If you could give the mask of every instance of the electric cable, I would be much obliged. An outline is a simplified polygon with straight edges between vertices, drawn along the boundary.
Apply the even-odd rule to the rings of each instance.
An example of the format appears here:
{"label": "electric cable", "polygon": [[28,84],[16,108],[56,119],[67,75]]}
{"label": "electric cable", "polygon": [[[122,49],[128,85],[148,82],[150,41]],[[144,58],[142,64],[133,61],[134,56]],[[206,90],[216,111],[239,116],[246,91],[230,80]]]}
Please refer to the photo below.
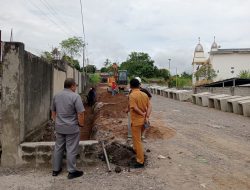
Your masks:
{"label": "electric cable", "polygon": [[43,15],[45,17],[51,22],[57,26],[59,30],[67,35],[67,36],[71,34],[67,31],[57,23],[51,18],[38,6],[33,2],[30,0],[26,0],[27,2],[40,11]]}

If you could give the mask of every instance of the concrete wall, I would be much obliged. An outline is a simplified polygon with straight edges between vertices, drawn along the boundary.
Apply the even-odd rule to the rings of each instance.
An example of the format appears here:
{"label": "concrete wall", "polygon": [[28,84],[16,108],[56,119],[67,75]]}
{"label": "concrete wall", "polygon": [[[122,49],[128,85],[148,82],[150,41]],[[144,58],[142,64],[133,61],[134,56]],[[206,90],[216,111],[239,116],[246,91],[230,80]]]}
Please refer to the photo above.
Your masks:
{"label": "concrete wall", "polygon": [[78,87],[78,93],[82,93],[82,73],[79,72],[78,75],[79,80]]}
{"label": "concrete wall", "polygon": [[250,87],[235,87],[234,90],[234,95],[237,96],[237,95],[240,96],[250,96]]}
{"label": "concrete wall", "polygon": [[3,68],[2,87],[2,99],[1,103],[2,111],[2,133],[0,139],[2,146],[2,151],[1,164],[4,166],[14,166],[22,162],[22,158],[20,158],[19,150],[21,142],[27,141],[29,142],[38,140],[43,133],[42,132],[44,125],[46,125],[50,116],[50,108],[52,97],[57,93],[63,89],[64,80],[68,77],[75,78],[77,83],[81,85],[81,92],[85,89],[87,82],[83,81],[85,79],[83,75],[69,66],[62,62],[58,61],[52,64],[48,63],[36,56],[24,50],[24,44],[12,42],[14,43],[5,43],[4,48],[2,68]]}
{"label": "concrete wall", "polygon": [[46,124],[48,120],[50,112],[49,108],[51,103],[51,90],[53,71],[53,66],[38,57],[31,54],[32,53],[25,52],[24,59],[24,118],[24,127],[21,132],[21,142],[28,138],[33,139],[33,132],[35,132]]}
{"label": "concrete wall", "polygon": [[250,54],[234,53],[230,53],[232,54],[211,54],[210,57],[210,63],[212,64],[213,68],[216,72],[217,76],[214,80],[215,81],[223,80],[225,79],[237,77],[242,70],[250,70],[250,61],[249,63],[250,58]]}
{"label": "concrete wall", "polygon": [[74,70],[74,78],[76,82],[77,86],[78,84],[77,91],[78,93],[79,89],[79,71],[75,69]]}
{"label": "concrete wall", "polygon": [[79,84],[79,71],[75,69],[74,70],[74,78],[77,84],[78,86]]}
{"label": "concrete wall", "polygon": [[53,96],[59,92],[64,88],[64,82],[66,78],[66,72],[60,70],[56,68],[54,68],[53,71]]}
{"label": "concrete wall", "polygon": [[[83,73],[82,73],[75,69],[70,66],[67,66],[64,72],[64,67],[60,66],[59,68],[54,68],[53,77],[53,96],[57,93],[61,91],[64,87],[64,80],[67,78],[74,78],[76,82],[76,84],[78,84],[77,92],[79,93],[83,93],[84,89],[86,88],[85,83],[87,86],[88,82],[84,82],[85,78],[84,79]],[[57,67],[59,64],[60,63],[57,63]]]}
{"label": "concrete wall", "polygon": [[90,89],[91,85],[89,81],[90,81],[89,78],[89,76],[87,75],[82,74],[81,78],[82,78],[81,82],[82,80],[82,93],[86,93],[84,94],[88,93],[89,89]]}
{"label": "concrete wall", "polygon": [[250,87],[223,87],[225,88],[221,87],[198,87],[194,89],[194,93],[209,92],[217,94],[223,94],[243,96],[250,96]]}
{"label": "concrete wall", "polygon": [[[2,127],[2,107],[1,103],[2,99],[2,68],[1,55],[1,51],[0,54],[0,153],[1,151],[1,146],[2,148],[1,141]],[[2,46],[1,42],[0,41],[0,46]]]}
{"label": "concrete wall", "polygon": [[69,64],[67,67],[66,73],[68,74],[66,74],[67,78],[74,78],[74,70]]}

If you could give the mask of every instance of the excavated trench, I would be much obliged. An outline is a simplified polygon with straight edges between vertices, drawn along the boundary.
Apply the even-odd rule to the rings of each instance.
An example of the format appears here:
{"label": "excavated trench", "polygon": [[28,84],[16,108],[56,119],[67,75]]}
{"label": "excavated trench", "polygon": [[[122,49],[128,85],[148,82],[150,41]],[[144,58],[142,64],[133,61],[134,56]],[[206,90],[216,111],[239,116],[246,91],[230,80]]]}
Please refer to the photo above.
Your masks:
{"label": "excavated trench", "polygon": [[[99,85],[97,88],[97,103],[92,107],[85,105],[85,124],[83,128],[80,128],[80,137],[81,141],[90,140],[96,140],[100,142],[104,141],[105,145],[107,151],[110,162],[117,165],[126,167],[129,161],[135,157],[135,155],[131,146],[131,142],[127,141],[127,126],[128,120],[126,110],[128,103],[128,99],[127,95],[123,94],[118,94],[114,96],[107,92],[107,87],[104,85]],[[175,131],[165,127],[155,126],[151,126],[146,133],[146,139],[159,139],[168,138],[174,135]],[[54,129],[53,125],[50,121],[41,136],[40,142],[51,141],[55,141]],[[86,150],[89,151],[89,158],[98,158],[104,161],[104,156],[102,148],[101,143],[100,143],[92,150]]]}
{"label": "excavated trench", "polygon": [[[92,129],[95,117],[95,116],[93,112],[93,108],[85,104],[84,106],[85,108],[85,123],[83,128],[80,128],[80,140],[82,141],[87,140],[91,140]],[[54,124],[50,121],[49,121],[44,130],[43,133],[38,141],[43,142],[55,141],[54,126]]]}

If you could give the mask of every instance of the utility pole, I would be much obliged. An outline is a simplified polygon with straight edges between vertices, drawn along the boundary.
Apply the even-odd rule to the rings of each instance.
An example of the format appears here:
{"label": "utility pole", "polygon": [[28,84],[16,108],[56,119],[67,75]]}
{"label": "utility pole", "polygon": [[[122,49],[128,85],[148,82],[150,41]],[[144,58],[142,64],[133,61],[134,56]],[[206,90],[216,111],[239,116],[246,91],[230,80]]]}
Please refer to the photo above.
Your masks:
{"label": "utility pole", "polygon": [[177,76],[177,66],[176,68],[176,90],[177,88],[178,82],[177,81],[178,77]]}
{"label": "utility pole", "polygon": [[2,61],[2,46],[1,33],[1,29],[0,31],[0,64]]}
{"label": "utility pole", "polygon": [[82,21],[82,25],[83,39],[83,71],[84,73],[85,59],[85,44],[86,46],[85,41],[85,35],[84,28],[83,15],[82,0],[80,0],[81,12]]}
{"label": "utility pole", "polygon": [[[0,65],[2,69],[0,69],[0,77],[2,82],[2,79],[3,71],[2,64],[2,55],[3,57],[2,52],[2,47],[3,47],[2,43],[1,34],[1,29],[0,32]],[[1,81],[0,84],[0,96],[2,97],[2,83]],[[2,106],[2,98],[1,97],[0,103],[1,108]]]}
{"label": "utility pole", "polygon": [[168,59],[169,63],[169,73],[171,73],[170,70],[170,63],[171,59],[170,58]]}
{"label": "utility pole", "polygon": [[86,75],[88,71],[87,69],[89,64],[89,60],[90,59],[86,58]]}
{"label": "utility pole", "polygon": [[[87,68],[89,61],[88,63],[88,58],[87,47],[86,49],[87,45],[89,44],[84,42],[84,48],[86,51],[84,53],[84,57],[86,57],[85,62],[85,66],[86,64],[85,68],[85,72],[87,75],[88,70],[87,72]],[[83,69],[84,71],[84,68]]]}
{"label": "utility pole", "polygon": [[10,42],[13,42],[13,29],[11,29]]}

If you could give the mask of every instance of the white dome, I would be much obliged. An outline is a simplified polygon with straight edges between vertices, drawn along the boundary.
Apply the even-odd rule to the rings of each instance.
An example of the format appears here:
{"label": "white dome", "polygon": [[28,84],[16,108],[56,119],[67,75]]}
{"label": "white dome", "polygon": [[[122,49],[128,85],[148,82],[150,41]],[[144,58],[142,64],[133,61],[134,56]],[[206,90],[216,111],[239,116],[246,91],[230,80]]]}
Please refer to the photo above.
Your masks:
{"label": "white dome", "polygon": [[216,42],[215,41],[215,35],[214,37],[214,41],[211,47],[211,49],[218,49],[218,46]]}
{"label": "white dome", "polygon": [[195,49],[195,52],[204,52],[203,47],[200,43],[198,44],[197,45]]}
{"label": "white dome", "polygon": [[215,42],[214,41],[211,47],[211,49],[217,49],[218,47],[217,43]]}

